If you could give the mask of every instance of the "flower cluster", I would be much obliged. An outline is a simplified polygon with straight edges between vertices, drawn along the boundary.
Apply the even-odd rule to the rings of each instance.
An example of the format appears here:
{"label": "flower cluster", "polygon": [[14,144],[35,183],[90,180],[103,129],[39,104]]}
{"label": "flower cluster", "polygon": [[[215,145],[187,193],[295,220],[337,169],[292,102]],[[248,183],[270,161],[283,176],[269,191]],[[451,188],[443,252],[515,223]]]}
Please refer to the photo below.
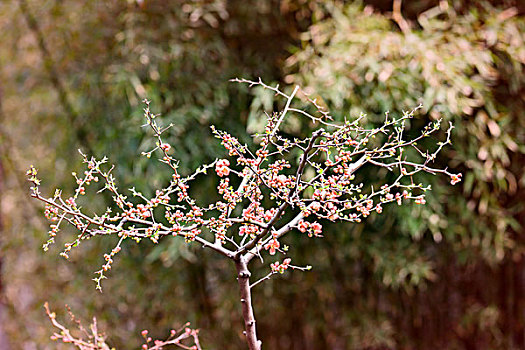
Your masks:
{"label": "flower cluster", "polygon": [[282,263],[277,262],[273,263],[270,265],[272,272],[280,273],[280,274],[284,273],[285,270],[287,270],[291,261],[291,259],[289,258],[285,258]]}
{"label": "flower cluster", "polygon": [[426,203],[426,201],[424,197],[425,196],[421,196],[417,198],[416,198],[414,202],[417,204],[421,204],[422,205]]}
{"label": "flower cluster", "polygon": [[51,221],[57,221],[58,219],[59,210],[58,208],[51,205],[46,205],[45,208],[44,214],[46,218],[47,219]]}
{"label": "flower cluster", "polygon": [[260,232],[260,228],[258,226],[249,224],[247,225],[242,225],[239,229],[239,234],[240,236],[247,235],[255,235]]}
{"label": "flower cluster", "polygon": [[229,167],[230,163],[227,159],[221,159],[216,162],[216,166],[215,168],[217,175],[221,177],[229,175],[230,171]]}
{"label": "flower cluster", "polygon": [[297,225],[299,231],[304,233],[308,232],[308,236],[310,237],[315,236],[317,237],[321,235],[322,231],[322,226],[320,223],[316,222],[311,223],[307,221],[302,220],[298,222],[298,227]]}

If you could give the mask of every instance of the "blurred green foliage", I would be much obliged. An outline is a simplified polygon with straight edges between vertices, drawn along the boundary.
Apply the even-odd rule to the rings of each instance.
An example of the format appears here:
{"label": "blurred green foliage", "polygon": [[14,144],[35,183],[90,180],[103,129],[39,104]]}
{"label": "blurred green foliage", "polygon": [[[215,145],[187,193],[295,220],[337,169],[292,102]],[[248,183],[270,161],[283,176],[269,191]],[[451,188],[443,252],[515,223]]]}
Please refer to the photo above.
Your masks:
{"label": "blurred green foliage", "polygon": [[[306,86],[320,95],[331,109],[340,115],[354,116],[363,110],[369,112],[371,123],[386,111],[405,110],[418,103],[423,103],[425,112],[420,121],[442,118],[456,125],[453,142],[454,148],[443,162],[465,172],[465,184],[454,193],[442,193],[450,190],[436,179],[432,181],[435,191],[430,205],[417,218],[397,210],[402,231],[419,236],[418,228],[421,218],[426,218],[435,240],[440,242],[443,236],[460,253],[466,249],[474,248],[491,263],[504,258],[505,249],[515,247],[512,231],[519,227],[516,217],[509,214],[520,210],[519,203],[510,203],[504,194],[515,195],[525,180],[523,173],[524,131],[523,97],[525,53],[524,23],[514,10],[496,10],[486,3],[482,9],[472,9],[467,15],[458,15],[452,7],[442,5],[422,13],[418,18],[419,29],[405,34],[395,30],[394,24],[381,14],[364,11],[360,5],[351,4],[344,6],[326,6],[331,18],[313,24],[303,36],[303,49],[288,59],[289,69],[298,73],[288,76],[289,80]],[[422,125],[416,121],[414,129]]]}
{"label": "blurred green foliage", "polygon": [[[495,269],[507,259],[520,262],[523,250],[520,220],[523,207],[519,198],[523,195],[525,123],[524,106],[525,22],[516,9],[496,9],[486,2],[461,14],[445,2],[419,15],[412,31],[404,33],[396,29],[396,24],[385,16],[359,4],[326,4],[327,18],[314,23],[303,36],[303,47],[286,60],[290,74],[284,80],[304,86],[319,95],[327,106],[340,116],[355,116],[364,109],[373,124],[384,112],[406,110],[418,103],[423,103],[424,113],[412,127],[416,129],[430,120],[441,118],[454,123],[453,148],[440,163],[449,165],[465,174],[464,185],[452,189],[439,178],[428,177],[425,181],[432,184],[433,190],[426,206],[420,210],[394,208],[386,216],[372,218],[364,231],[368,237],[360,239],[362,259],[370,260],[368,267],[385,286],[407,289],[409,295],[413,286],[419,286],[427,280],[448,283],[445,275],[436,272],[455,261],[466,268],[472,269],[483,260]],[[477,346],[518,346],[510,334],[486,334],[484,343],[471,340]],[[508,276],[501,276],[513,291],[515,299],[522,299],[522,276],[509,270]],[[508,300],[503,289],[489,297],[472,297],[471,303],[489,304],[499,297],[517,308],[523,303]],[[506,314],[497,321],[522,324],[524,317]],[[444,338],[434,337],[419,342],[424,347]],[[427,324],[413,327],[419,330],[440,323],[430,318]],[[495,282],[488,279],[475,281],[481,285]],[[469,305],[462,305],[459,313],[468,312]],[[455,320],[452,314],[447,323],[452,328]]]}
{"label": "blurred green foliage", "polygon": [[[254,297],[259,331],[267,349],[382,349],[387,348],[508,349],[524,347],[525,271],[523,262],[525,111],[525,20],[523,14],[510,8],[465,1],[406,3],[406,13],[413,29],[403,34],[390,17],[391,1],[345,2],[295,0],[231,1],[55,1],[11,0],[0,4],[0,29],[4,35],[0,55],[0,88],[2,192],[2,291],[10,322],[2,322],[14,348],[40,349],[57,348],[48,338],[51,331],[41,305],[47,299],[55,310],[66,301],[81,318],[96,315],[115,346],[132,349],[140,343],[140,330],[147,328],[159,337],[188,320],[201,329],[202,343],[209,349],[244,348],[233,266],[219,258],[172,239],[157,244],[127,245],[116,263],[102,295],[96,294],[91,278],[112,242],[103,239],[89,241],[66,262],[57,257],[60,246],[45,255],[39,250],[47,230],[36,205],[27,197],[22,173],[33,162],[52,192],[54,187],[69,188],[74,184],[70,172],[78,169],[77,147],[111,158],[122,188],[154,189],[170,175],[159,163],[138,155],[153,145],[153,140],[142,127],[142,99],[147,98],[166,123],[174,123],[169,141],[175,148],[184,173],[223,154],[208,128],[213,124],[247,140],[247,134],[260,128],[262,112],[274,110],[273,96],[228,83],[229,78],[244,77],[300,85],[329,108],[336,118],[356,117],[362,110],[373,125],[389,110],[393,116],[423,102],[423,111],[410,127],[415,132],[428,121],[440,118],[454,123],[453,144],[437,162],[464,173],[464,182],[453,188],[441,178],[429,176],[423,179],[434,187],[424,207],[388,207],[381,216],[371,216],[365,225],[329,225],[324,238],[308,240],[292,234],[285,243],[293,247],[294,260],[315,267],[309,273],[289,273],[256,287]],[[284,130],[292,134],[307,132],[313,126],[298,119],[288,119]],[[200,181],[192,195],[206,198],[216,184]],[[358,175],[368,181],[389,176],[366,168]],[[106,205],[104,199],[92,196],[94,211]]]}

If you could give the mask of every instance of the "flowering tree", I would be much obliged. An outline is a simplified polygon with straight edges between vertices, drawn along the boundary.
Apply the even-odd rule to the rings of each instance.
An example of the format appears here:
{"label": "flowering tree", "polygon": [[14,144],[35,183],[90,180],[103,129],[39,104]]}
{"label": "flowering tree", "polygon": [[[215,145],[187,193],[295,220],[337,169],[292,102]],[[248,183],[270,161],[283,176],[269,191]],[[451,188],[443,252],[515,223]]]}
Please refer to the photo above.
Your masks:
{"label": "flowering tree", "polygon": [[[33,184],[30,195],[46,203],[45,215],[52,223],[45,249],[53,242],[63,223],[69,223],[80,231],[73,242],[67,243],[61,255],[67,259],[71,250],[85,240],[97,236],[117,236],[118,241],[115,247],[104,256],[105,262],[94,279],[99,290],[106,273],[126,240],[140,241],[146,238],[156,243],[164,236],[171,236],[208,248],[230,260],[235,264],[246,339],[249,349],[261,349],[261,343],[256,334],[256,320],[252,304],[252,290],[256,285],[288,269],[309,270],[310,266],[294,266],[288,256],[288,247],[282,244],[283,237],[294,230],[312,237],[320,237],[323,230],[322,221],[359,223],[373,212],[381,214],[383,206],[393,202],[399,205],[412,200],[417,204],[425,204],[425,192],[431,187],[415,182],[416,174],[422,172],[448,175],[453,185],[461,180],[461,174],[454,174],[445,169],[433,167],[432,163],[445,145],[450,143],[451,124],[446,130],[445,140],[435,143],[431,150],[419,145],[442,128],[439,120],[428,125],[416,136],[410,138],[405,136],[405,125],[421,106],[395,119],[386,114],[383,124],[371,130],[360,125],[366,116],[362,114],[356,119],[337,122],[317,102],[303,95],[313,109],[312,113],[294,106],[294,101],[301,90],[297,86],[289,95],[260,81],[233,80],[270,90],[285,103],[283,111],[267,115],[265,131],[254,135],[254,144],[250,146],[242,144],[234,136],[212,127],[212,131],[226,149],[229,157],[202,166],[189,176],[181,176],[170,145],[163,140],[163,135],[171,126],[161,126],[146,100],[145,117],[156,139],[156,148],[142,154],[148,157],[159,154],[160,160],[173,171],[167,187],[156,190],[155,195],[149,198],[132,188],[130,192],[132,199],[119,190],[106,157],[100,160],[82,154],[87,167],[82,176],[73,173],[78,185],[72,196],[65,197],[59,189],[49,198],[41,194],[36,170],[32,167],[28,172],[29,179]],[[221,178],[217,187],[218,200],[211,203],[199,203],[188,194],[191,183],[197,176],[205,176],[211,168]],[[100,183],[98,191],[110,191],[115,207],[97,215],[88,215],[78,202],[92,183]],[[318,128],[308,137],[293,139],[279,132],[286,116],[293,113],[310,120]],[[395,174],[393,181],[385,182],[378,188],[355,181],[355,173],[364,166],[385,168]],[[268,273],[260,280],[252,280],[249,264],[255,257],[263,261],[278,253],[286,258],[269,263]]]}

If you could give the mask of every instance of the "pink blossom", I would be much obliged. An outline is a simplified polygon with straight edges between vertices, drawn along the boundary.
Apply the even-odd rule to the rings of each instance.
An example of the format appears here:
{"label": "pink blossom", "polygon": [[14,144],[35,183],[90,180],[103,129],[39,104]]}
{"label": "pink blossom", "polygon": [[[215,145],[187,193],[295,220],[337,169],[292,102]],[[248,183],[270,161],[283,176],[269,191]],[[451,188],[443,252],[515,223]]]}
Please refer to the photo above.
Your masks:
{"label": "pink blossom", "polygon": [[222,177],[224,176],[228,176],[230,172],[230,169],[227,167],[231,164],[230,163],[227,159],[221,159],[216,162],[216,164],[215,169],[218,176]]}
{"label": "pink blossom", "polygon": [[453,185],[454,185],[459,182],[461,181],[462,174],[460,172],[459,174],[455,174],[451,175],[451,179],[450,183]]}
{"label": "pink blossom", "polygon": [[322,233],[322,226],[321,224],[317,222],[314,222],[310,224],[310,226],[312,229],[315,235],[318,235]]}
{"label": "pink blossom", "polygon": [[273,239],[273,240],[269,242],[269,243],[265,245],[265,249],[270,251],[270,255],[275,255],[276,251],[280,246],[280,244],[277,239]]}
{"label": "pink blossom", "polygon": [[317,202],[313,202],[311,205],[312,210],[317,211],[321,208],[321,204],[320,203],[316,201]]}
{"label": "pink blossom", "polygon": [[426,202],[426,201],[422,195],[420,198],[419,196],[416,200],[415,198],[415,203],[418,204],[425,204]]}
{"label": "pink blossom", "polygon": [[301,220],[298,225],[298,227],[299,231],[304,232],[302,233],[306,232],[309,226],[309,223],[303,220]]}
{"label": "pink blossom", "polygon": [[166,143],[164,143],[160,145],[160,147],[164,152],[168,152],[171,148],[171,145]]}

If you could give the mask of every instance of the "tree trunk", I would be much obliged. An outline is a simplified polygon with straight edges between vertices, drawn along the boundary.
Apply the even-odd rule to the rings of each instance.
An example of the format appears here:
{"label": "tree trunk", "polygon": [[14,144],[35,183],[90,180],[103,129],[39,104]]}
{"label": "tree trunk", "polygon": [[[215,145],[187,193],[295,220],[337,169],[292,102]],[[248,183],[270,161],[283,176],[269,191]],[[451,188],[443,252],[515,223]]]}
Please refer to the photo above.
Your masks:
{"label": "tree trunk", "polygon": [[250,278],[251,273],[248,269],[248,264],[242,255],[238,260],[235,261],[238,282],[242,307],[242,312],[245,325],[245,329],[244,333],[250,350],[260,350],[262,342],[257,339],[256,330],[256,321],[254,316],[252,303],[251,299]]}

